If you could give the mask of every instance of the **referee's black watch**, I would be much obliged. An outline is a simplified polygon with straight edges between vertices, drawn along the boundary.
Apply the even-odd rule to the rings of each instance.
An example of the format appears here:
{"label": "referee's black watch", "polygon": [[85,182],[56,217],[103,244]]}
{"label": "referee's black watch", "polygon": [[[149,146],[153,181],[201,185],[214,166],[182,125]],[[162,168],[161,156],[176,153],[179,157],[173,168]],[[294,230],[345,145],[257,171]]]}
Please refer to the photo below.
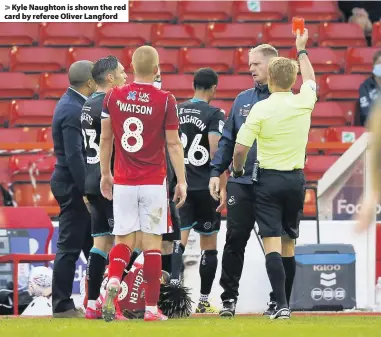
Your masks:
{"label": "referee's black watch", "polygon": [[243,169],[239,171],[235,171],[233,166],[232,171],[232,175],[234,178],[238,178],[243,176],[245,172],[244,167]]}
{"label": "referee's black watch", "polygon": [[297,52],[297,59],[299,59],[300,55],[304,54],[308,55],[308,54],[307,50],[301,50]]}

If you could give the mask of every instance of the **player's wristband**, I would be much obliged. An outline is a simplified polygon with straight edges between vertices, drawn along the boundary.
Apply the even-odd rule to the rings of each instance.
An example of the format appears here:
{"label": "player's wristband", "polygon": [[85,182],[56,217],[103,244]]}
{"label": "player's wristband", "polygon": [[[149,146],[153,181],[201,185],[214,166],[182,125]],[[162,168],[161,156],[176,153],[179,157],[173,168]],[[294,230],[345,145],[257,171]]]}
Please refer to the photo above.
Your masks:
{"label": "player's wristband", "polygon": [[245,170],[243,169],[239,171],[235,171],[233,167],[232,171],[232,175],[234,178],[238,178],[243,176],[245,172]]}
{"label": "player's wristband", "polygon": [[303,54],[309,55],[308,54],[307,50],[301,50],[297,52],[297,58],[301,57],[299,56]]}

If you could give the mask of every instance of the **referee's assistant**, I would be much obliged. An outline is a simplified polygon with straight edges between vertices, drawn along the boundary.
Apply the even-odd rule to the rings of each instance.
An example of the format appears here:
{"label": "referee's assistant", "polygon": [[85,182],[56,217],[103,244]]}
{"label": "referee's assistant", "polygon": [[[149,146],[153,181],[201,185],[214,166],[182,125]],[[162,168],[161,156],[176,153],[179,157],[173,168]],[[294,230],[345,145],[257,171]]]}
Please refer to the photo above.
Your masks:
{"label": "referee's assistant", "polygon": [[[299,236],[299,223],[303,210],[305,191],[305,180],[303,172],[305,161],[305,152],[310,127],[311,113],[316,102],[316,86],[314,72],[305,49],[308,38],[308,31],[304,30],[303,35],[297,34],[296,43],[303,83],[299,94],[293,95],[291,89],[296,80],[299,65],[295,61],[281,57],[273,58],[270,62],[268,68],[268,85],[272,94],[269,98],[254,105],[245,123],[241,128],[237,136],[233,159],[233,176],[238,177],[243,175],[247,153],[257,138],[258,150],[258,169],[254,168],[252,178],[254,182],[254,208],[266,255],[266,267],[269,278],[278,306],[270,318],[275,319],[279,318],[286,319],[290,317],[286,292],[286,275],[282,260],[282,255],[294,256],[295,239]],[[291,291],[295,273],[287,275]]]}

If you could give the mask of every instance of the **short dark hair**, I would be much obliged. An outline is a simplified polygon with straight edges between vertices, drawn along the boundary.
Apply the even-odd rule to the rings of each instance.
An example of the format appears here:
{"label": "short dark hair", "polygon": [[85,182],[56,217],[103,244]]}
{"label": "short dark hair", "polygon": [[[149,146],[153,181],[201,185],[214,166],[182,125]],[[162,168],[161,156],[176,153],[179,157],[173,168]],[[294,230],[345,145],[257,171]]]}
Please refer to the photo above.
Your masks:
{"label": "short dark hair", "polygon": [[114,56],[111,55],[100,59],[94,63],[94,65],[92,69],[92,76],[95,82],[99,85],[104,84],[106,80],[106,76],[111,72],[116,70],[120,61]]}
{"label": "short dark hair", "polygon": [[375,53],[373,56],[373,64],[375,64],[380,56],[381,56],[381,50],[380,50],[376,52]]}
{"label": "short dark hair", "polygon": [[208,90],[212,88],[212,86],[217,85],[218,83],[218,76],[216,72],[213,69],[209,68],[200,68],[194,75],[193,85],[195,90]]}

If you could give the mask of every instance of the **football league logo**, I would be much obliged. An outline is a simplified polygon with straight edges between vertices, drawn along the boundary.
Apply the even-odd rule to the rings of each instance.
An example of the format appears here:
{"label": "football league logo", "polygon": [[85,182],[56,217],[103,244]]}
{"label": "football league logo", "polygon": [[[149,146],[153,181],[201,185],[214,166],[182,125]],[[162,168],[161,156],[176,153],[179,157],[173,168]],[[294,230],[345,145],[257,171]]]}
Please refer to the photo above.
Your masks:
{"label": "football league logo", "polygon": [[131,100],[135,101],[136,99],[137,92],[135,91],[131,91],[128,93],[127,100]]}

